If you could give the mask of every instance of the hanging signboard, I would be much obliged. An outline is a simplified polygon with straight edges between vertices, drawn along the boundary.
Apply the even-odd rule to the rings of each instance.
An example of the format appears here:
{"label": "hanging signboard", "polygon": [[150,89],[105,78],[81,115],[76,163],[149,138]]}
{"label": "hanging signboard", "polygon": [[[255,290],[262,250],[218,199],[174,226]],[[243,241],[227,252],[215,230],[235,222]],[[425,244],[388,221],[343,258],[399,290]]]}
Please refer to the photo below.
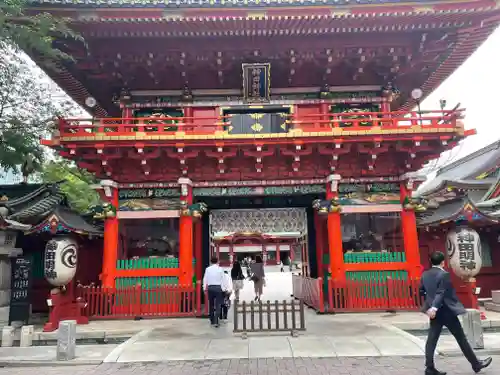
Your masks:
{"label": "hanging signboard", "polygon": [[482,267],[481,246],[480,235],[474,230],[467,227],[460,227],[448,232],[446,245],[450,266],[456,275],[464,279],[468,279],[477,275]]}
{"label": "hanging signboard", "polygon": [[11,266],[12,271],[11,276],[11,291],[9,315],[9,325],[14,321],[19,321],[28,324],[30,316],[30,292],[32,280],[32,258],[24,256],[12,259]]}
{"label": "hanging signboard", "polygon": [[269,63],[263,63],[247,64],[242,64],[243,76],[243,91],[244,101],[249,102],[257,102],[255,103],[269,102],[270,98],[270,69],[271,67]]}

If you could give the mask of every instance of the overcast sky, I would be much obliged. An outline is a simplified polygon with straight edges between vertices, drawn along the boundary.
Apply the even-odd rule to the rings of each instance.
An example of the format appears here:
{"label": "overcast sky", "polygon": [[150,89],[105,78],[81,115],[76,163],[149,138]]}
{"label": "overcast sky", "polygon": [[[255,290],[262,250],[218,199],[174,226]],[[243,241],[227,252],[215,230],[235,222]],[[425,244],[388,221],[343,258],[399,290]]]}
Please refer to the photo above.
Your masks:
{"label": "overcast sky", "polygon": [[475,128],[478,134],[469,137],[451,151],[443,154],[437,163],[431,162],[432,166],[444,165],[467,155],[483,147],[500,139],[500,118],[495,111],[500,108],[500,96],[498,92],[500,88],[500,29],[499,27],[477,51],[422,103],[422,109],[434,110],[439,108],[439,99],[447,99],[448,109],[454,107],[457,103],[461,103],[461,108],[466,108],[465,129]]}

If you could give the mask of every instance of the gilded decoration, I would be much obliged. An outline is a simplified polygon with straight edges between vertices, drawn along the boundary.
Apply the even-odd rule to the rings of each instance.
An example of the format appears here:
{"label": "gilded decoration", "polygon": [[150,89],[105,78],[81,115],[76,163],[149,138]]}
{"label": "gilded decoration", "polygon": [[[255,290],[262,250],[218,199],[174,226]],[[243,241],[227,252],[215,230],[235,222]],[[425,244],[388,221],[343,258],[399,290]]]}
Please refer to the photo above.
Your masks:
{"label": "gilded decoration", "polygon": [[302,234],[307,233],[307,218],[305,209],[301,208],[282,208],[278,209],[246,209],[224,210],[210,210],[210,218],[211,232],[214,233],[222,232],[227,233],[240,233],[242,232],[255,233],[253,232],[266,233],[298,232]]}
{"label": "gilded decoration", "polygon": [[140,198],[136,199],[119,199],[119,211],[140,211],[163,210],[179,210],[181,207],[181,202],[179,198]]}
{"label": "gilded decoration", "polygon": [[324,215],[330,213],[339,213],[343,210],[340,204],[340,200],[336,197],[332,198],[334,199],[328,200],[323,200],[317,199],[312,202],[312,205],[313,209],[317,211],[319,215]]}
{"label": "gilded decoration", "polygon": [[254,196],[265,195],[263,196],[272,195],[292,195],[315,194],[326,194],[326,186],[323,184],[317,184],[313,185],[280,186],[252,187],[212,187],[214,188],[205,187],[193,188],[193,195],[196,196],[214,197],[221,196]]}
{"label": "gilded decoration", "polygon": [[405,197],[403,201],[403,209],[407,211],[423,212],[427,210],[427,202],[425,199],[421,198],[415,198]]}
{"label": "gilded decoration", "polygon": [[339,184],[339,199],[338,201],[340,205],[367,205],[390,204],[400,204],[400,188],[398,184],[392,183],[375,183],[371,184]]}
{"label": "gilded decoration", "polygon": [[107,202],[103,202],[103,203],[95,205],[92,205],[89,209],[92,214],[94,219],[102,220],[103,219],[116,217],[116,207],[111,204],[112,203]]}
{"label": "gilded decoration", "polygon": [[182,201],[180,202],[181,206],[180,211],[181,216],[192,216],[193,218],[200,219],[204,214],[208,212],[208,207],[205,203],[201,202],[196,203],[191,205],[188,205],[186,201]]}

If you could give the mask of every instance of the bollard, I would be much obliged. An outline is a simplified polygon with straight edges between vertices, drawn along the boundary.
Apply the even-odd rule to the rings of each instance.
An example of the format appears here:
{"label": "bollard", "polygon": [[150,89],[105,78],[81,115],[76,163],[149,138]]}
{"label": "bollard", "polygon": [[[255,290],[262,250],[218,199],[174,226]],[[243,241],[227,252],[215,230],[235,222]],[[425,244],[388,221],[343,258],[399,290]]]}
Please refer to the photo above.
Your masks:
{"label": "bollard", "polygon": [[62,361],[66,361],[71,360],[75,358],[76,342],[76,321],[72,320],[66,321],[61,321],[59,325],[58,333],[57,338],[57,349],[56,356],[57,360]]}
{"label": "bollard", "polygon": [[32,325],[29,325],[21,327],[20,343],[20,347],[31,347],[32,345],[34,333],[34,326]]}
{"label": "bollard", "polygon": [[467,313],[463,317],[462,323],[465,334],[469,342],[473,349],[484,349],[484,345],[483,330],[481,322],[481,315],[479,310],[473,309],[467,309]]}
{"label": "bollard", "polygon": [[1,346],[4,347],[11,347],[13,346],[15,330],[15,327],[9,326],[4,326],[2,330],[2,341]]}

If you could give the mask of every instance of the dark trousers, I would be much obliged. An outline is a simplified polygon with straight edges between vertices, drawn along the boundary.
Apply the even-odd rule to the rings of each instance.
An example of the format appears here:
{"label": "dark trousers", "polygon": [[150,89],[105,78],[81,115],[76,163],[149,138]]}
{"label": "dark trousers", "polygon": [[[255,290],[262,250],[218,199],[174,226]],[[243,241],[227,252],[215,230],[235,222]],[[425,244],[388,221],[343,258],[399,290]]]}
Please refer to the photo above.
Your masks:
{"label": "dark trousers", "polygon": [[447,327],[451,334],[453,335],[466,359],[470,362],[473,367],[477,366],[479,362],[465,335],[463,329],[457,316],[445,306],[444,306],[438,310],[435,319],[430,320],[430,326],[425,349],[426,363],[426,368],[434,368],[434,355],[438,341],[442,331],[443,326]]}
{"label": "dark trousers", "polygon": [[221,308],[220,319],[227,320],[228,318],[229,305],[229,301],[230,295],[226,293],[223,292],[223,302]]}
{"label": "dark trousers", "polygon": [[208,286],[208,290],[209,315],[211,324],[215,325],[218,324],[219,317],[221,312],[221,308],[224,301],[224,295],[221,286]]}

